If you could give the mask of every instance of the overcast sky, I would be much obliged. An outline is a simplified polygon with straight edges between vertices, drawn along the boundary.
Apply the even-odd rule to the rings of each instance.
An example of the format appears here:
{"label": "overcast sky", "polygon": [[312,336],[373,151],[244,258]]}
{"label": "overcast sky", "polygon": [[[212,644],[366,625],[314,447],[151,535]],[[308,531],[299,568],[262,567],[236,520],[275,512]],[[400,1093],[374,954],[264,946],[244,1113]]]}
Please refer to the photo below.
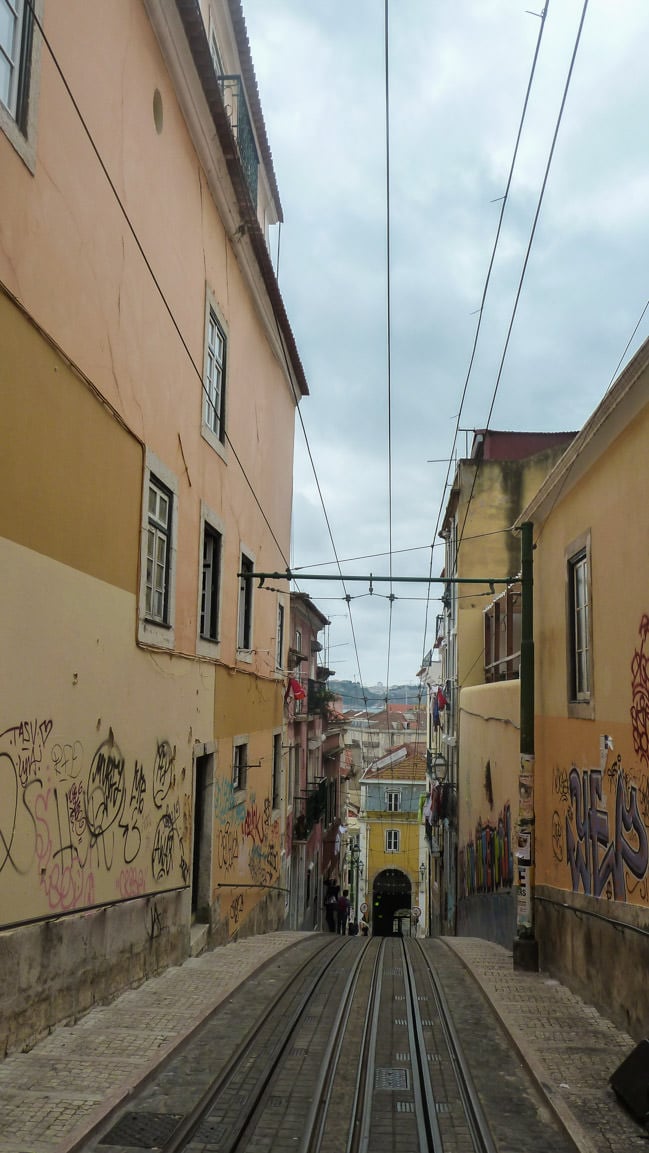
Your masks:
{"label": "overcast sky", "polygon": [[[427,577],[446,479],[448,463],[477,326],[478,315],[541,23],[534,0],[393,0],[389,6],[391,373],[388,387],[385,11],[384,0],[242,0],[284,214],[278,278],[311,392],[299,407],[343,573],[387,575],[390,570],[390,441],[392,574]],[[550,0],[529,104],[460,422],[461,429],[485,427],[500,374],[489,428],[552,431],[579,429],[602,399],[649,296],[649,131],[649,0],[590,0],[507,354],[500,366],[583,8],[583,0]],[[340,583],[300,583],[330,620],[328,662],[340,678],[392,684],[415,680],[423,653],[431,647],[440,586],[433,586],[426,633],[426,587],[395,584],[391,632],[389,586],[349,583],[351,618]],[[338,572],[302,428],[297,421],[292,565],[307,572]],[[649,336],[649,310],[625,358]],[[433,576],[439,576],[444,551],[434,552]],[[454,455],[466,455],[467,436],[460,434]]]}

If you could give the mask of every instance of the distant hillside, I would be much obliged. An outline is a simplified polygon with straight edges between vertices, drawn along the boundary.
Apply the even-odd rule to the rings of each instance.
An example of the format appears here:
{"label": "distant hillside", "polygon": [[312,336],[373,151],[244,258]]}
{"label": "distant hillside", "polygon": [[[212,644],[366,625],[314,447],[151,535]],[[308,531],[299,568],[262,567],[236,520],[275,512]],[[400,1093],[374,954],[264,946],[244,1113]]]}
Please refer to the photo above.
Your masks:
{"label": "distant hillside", "polygon": [[[332,679],[327,682],[328,689],[342,698],[344,710],[361,710],[367,707],[379,707],[386,701],[386,687],[381,685],[370,686],[362,686],[357,682]],[[422,688],[418,682],[403,685],[391,686],[388,693],[388,703],[411,705],[416,705],[420,699]],[[425,694],[421,695],[421,702],[425,704]]]}

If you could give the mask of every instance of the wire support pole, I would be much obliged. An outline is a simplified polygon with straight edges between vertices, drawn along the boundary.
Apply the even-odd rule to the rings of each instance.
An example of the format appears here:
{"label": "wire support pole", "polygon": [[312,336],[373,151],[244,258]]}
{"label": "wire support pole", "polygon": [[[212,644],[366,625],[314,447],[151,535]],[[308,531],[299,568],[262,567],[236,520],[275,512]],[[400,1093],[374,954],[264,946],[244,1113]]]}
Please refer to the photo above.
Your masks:
{"label": "wire support pole", "polygon": [[[520,578],[511,575],[504,577],[463,577],[397,576],[392,574],[384,576],[378,576],[370,573],[366,575],[312,574],[299,573],[299,582],[312,580],[323,581],[362,582],[371,585],[375,583],[402,583],[439,584],[447,585],[452,584],[486,585],[490,586],[501,585],[509,585],[515,583]],[[261,586],[267,580],[285,580],[289,581],[297,579],[289,568],[284,571],[266,572],[241,572],[237,574],[239,579],[252,580],[259,580]]]}

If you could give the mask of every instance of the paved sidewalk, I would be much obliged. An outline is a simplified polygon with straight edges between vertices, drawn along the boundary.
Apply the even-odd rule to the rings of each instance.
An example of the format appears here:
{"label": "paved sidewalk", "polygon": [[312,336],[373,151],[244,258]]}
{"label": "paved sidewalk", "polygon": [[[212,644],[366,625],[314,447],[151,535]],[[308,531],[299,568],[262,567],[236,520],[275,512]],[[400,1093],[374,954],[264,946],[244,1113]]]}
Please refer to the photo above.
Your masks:
{"label": "paved sidewalk", "polygon": [[240,940],[194,957],[125,993],[109,1004],[96,1007],[72,1026],[59,1025],[30,1051],[10,1056],[0,1063],[0,1153],[68,1153],[142,1081],[168,1053],[172,1052],[234,988],[268,959],[312,933],[276,932]]}
{"label": "paved sidewalk", "polygon": [[610,1076],[635,1047],[636,1042],[546,973],[514,972],[511,953],[502,947],[478,938],[444,938],[444,942],[460,957],[479,983],[548,1101],[581,1153],[632,1153],[636,1150],[649,1150],[648,1134],[621,1106],[608,1083]]}
{"label": "paved sidewalk", "polygon": [[[241,940],[198,956],[125,993],[108,1005],[96,1007],[72,1026],[59,1026],[28,1053],[15,1054],[0,1062],[0,1153],[71,1153],[87,1133],[123,1101],[166,1055],[173,1051],[233,989],[264,962],[311,933],[277,932]],[[634,1047],[634,1041],[548,975],[514,972],[511,953],[495,944],[474,938],[443,938],[478,981],[545,1096],[582,1153],[649,1153],[647,1134],[620,1106],[607,1081],[611,1074]]]}

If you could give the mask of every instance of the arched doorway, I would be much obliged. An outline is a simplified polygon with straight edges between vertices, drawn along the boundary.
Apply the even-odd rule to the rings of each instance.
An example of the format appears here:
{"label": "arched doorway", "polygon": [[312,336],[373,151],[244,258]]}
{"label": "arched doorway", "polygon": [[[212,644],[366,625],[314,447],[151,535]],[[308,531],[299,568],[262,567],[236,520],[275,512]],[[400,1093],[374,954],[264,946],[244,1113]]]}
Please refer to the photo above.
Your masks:
{"label": "arched doorway", "polygon": [[405,873],[396,869],[386,869],[379,872],[374,880],[372,898],[372,934],[378,936],[389,936],[394,935],[395,914],[411,908],[411,882]]}

